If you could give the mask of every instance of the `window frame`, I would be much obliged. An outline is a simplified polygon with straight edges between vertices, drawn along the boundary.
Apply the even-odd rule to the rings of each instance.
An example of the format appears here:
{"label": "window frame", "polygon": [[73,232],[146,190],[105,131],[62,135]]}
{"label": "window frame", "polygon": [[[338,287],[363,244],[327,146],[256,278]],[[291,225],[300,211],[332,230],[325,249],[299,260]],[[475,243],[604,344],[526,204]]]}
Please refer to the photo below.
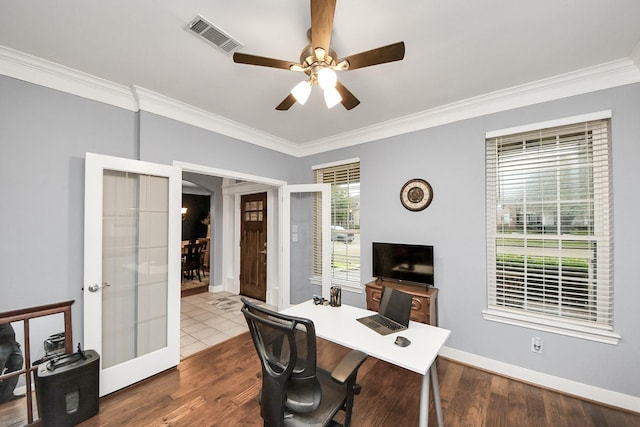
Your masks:
{"label": "window frame", "polygon": [[[318,179],[319,171],[334,169],[347,168],[353,164],[358,164],[358,183],[360,184],[360,158],[352,158],[344,160],[312,166],[313,178],[313,183],[328,183]],[[359,293],[363,293],[363,287],[361,282],[362,278],[362,272],[359,273],[357,279],[353,280],[344,279],[334,276],[333,264],[331,270],[331,284],[341,286],[343,290]],[[319,238],[318,229],[314,223],[313,245],[318,249],[321,239]],[[322,281],[314,266],[313,268],[314,274],[310,279],[311,283],[318,284]],[[333,183],[329,182],[332,186],[332,210],[331,215],[334,216],[333,205],[334,207],[333,194]],[[359,265],[361,265],[361,246],[357,257]],[[344,244],[341,242],[336,242],[332,241],[332,259],[333,257],[333,245],[337,243]],[[359,218],[359,202],[358,204],[358,217]],[[359,231],[359,219],[358,220],[358,229]],[[360,235],[358,231],[354,233]],[[317,216],[314,221],[318,220]],[[334,225],[332,220],[332,227]],[[356,257],[352,255],[351,258]]]}
{"label": "window frame", "polygon": [[[488,132],[485,136],[486,150],[486,171],[487,279],[487,296],[486,307],[483,311],[483,318],[487,320],[576,337],[611,344],[617,344],[621,336],[613,331],[613,278],[612,239],[611,225],[613,217],[611,208],[612,204],[611,155],[611,110],[599,112]],[[606,163],[593,166],[594,174],[604,174],[604,186],[591,192],[594,198],[594,203],[603,208],[596,214],[594,240],[599,238],[597,245],[604,245],[602,252],[598,254],[596,282],[597,295],[605,295],[601,298],[595,297],[595,304],[599,305],[603,300],[607,304],[608,316],[604,323],[583,320],[578,322],[574,317],[555,314],[541,313],[540,309],[528,311],[526,308],[510,307],[505,303],[497,303],[497,268],[498,252],[496,248],[500,239],[504,239],[505,235],[498,232],[498,187],[499,183],[496,145],[499,138],[522,134],[557,130],[556,135],[560,138],[568,133],[566,128],[573,125],[598,121],[608,120],[606,140]],[[562,241],[569,240],[568,235],[557,232],[550,240]],[[527,239],[534,238],[541,234],[527,233],[526,226],[520,235]],[[527,292],[520,290],[525,302],[529,301]],[[529,256],[526,245],[520,249],[524,255]],[[558,219],[555,227],[560,227]],[[566,304],[559,303],[563,308]],[[593,165],[593,160],[588,164]]]}

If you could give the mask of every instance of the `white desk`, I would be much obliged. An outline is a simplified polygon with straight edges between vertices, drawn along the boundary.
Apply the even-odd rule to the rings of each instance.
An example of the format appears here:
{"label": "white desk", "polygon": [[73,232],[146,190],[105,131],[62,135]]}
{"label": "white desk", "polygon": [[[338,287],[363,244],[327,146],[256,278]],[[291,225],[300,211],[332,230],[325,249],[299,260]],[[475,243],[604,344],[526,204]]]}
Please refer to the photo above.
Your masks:
{"label": "white desk", "polygon": [[[354,319],[373,314],[372,311],[345,305],[338,307],[315,305],[312,300],[282,310],[284,314],[311,319],[314,323],[317,336],[349,348],[360,350],[371,356],[423,375],[420,402],[420,427],[426,427],[428,423],[429,389],[430,376],[433,386],[435,407],[439,426],[443,425],[442,413],[436,367],[433,363],[442,347],[450,334],[449,330],[411,321],[408,329],[388,335],[383,336],[363,325]],[[411,346],[403,347],[393,344],[398,335],[406,336],[411,342]]]}

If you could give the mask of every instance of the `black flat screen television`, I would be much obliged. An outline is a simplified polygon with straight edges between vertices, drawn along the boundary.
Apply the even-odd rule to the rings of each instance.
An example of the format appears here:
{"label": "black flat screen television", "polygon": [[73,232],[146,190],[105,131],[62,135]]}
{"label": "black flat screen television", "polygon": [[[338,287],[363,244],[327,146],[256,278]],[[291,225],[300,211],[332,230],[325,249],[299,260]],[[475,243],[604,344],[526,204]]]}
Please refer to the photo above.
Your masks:
{"label": "black flat screen television", "polygon": [[422,286],[434,286],[433,246],[425,245],[407,244],[372,242],[373,268],[373,276],[380,279],[389,280]]}

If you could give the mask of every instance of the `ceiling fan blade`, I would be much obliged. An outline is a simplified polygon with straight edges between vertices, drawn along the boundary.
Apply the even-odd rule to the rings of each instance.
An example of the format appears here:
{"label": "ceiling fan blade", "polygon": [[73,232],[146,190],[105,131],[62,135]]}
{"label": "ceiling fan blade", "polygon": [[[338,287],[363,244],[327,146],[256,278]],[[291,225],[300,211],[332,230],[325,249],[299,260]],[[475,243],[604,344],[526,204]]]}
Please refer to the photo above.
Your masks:
{"label": "ceiling fan blade", "polygon": [[342,98],[341,104],[348,110],[352,109],[359,105],[360,101],[343,85],[337,80],[335,88],[340,94]]}
{"label": "ceiling fan blade", "polygon": [[285,111],[289,109],[296,102],[296,98],[290,93],[276,108],[276,110],[283,111]]}
{"label": "ceiling fan blade", "polygon": [[404,58],[405,50],[404,42],[399,42],[393,44],[381,47],[349,56],[343,59],[349,62],[348,70],[351,70],[379,64],[402,60]]}
{"label": "ceiling fan blade", "polygon": [[329,51],[336,4],[336,0],[311,0],[311,44],[313,49],[318,48],[322,48],[327,54]]}
{"label": "ceiling fan blade", "polygon": [[300,65],[293,62],[269,58],[253,55],[236,52],[233,56],[234,63],[239,63],[253,65],[269,67],[289,70],[292,65]]}

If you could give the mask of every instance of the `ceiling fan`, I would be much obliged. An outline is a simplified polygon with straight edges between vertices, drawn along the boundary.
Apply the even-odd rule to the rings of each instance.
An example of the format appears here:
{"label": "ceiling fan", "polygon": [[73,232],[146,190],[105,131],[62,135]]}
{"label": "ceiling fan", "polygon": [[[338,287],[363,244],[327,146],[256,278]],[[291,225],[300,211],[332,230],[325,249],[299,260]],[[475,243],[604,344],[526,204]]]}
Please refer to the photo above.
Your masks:
{"label": "ceiling fan", "polygon": [[337,61],[337,54],[330,47],[336,0],[310,0],[311,10],[311,27],[307,33],[310,44],[302,50],[299,63],[235,52],[233,56],[234,63],[238,63],[284,69],[306,74],[307,78],[295,86],[287,97],[277,106],[276,110],[288,110],[297,100],[301,105],[305,103],[309,96],[313,85],[318,84],[324,91],[325,102],[329,109],[340,103],[349,111],[361,103],[347,88],[338,81],[335,71],[347,71],[384,63],[403,60],[405,51],[404,42],[400,42],[352,55]]}

